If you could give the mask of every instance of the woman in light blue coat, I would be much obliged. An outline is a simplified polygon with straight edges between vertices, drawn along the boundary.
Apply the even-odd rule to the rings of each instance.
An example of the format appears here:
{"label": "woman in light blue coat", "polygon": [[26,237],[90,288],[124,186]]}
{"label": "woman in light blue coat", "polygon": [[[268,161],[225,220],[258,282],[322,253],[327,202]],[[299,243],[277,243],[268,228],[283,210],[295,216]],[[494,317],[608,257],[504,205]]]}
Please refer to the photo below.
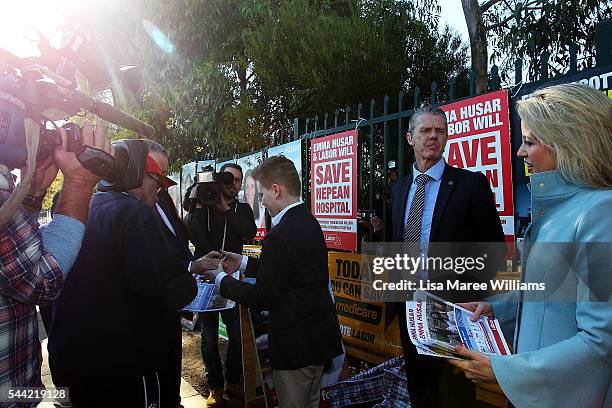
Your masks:
{"label": "woman in light blue coat", "polygon": [[480,314],[495,315],[505,327],[513,327],[514,334],[506,333],[509,339],[514,338],[514,354],[510,356],[493,356],[470,351],[462,347],[458,351],[468,359],[448,361],[464,369],[466,377],[475,382],[496,382],[515,407],[612,407],[612,176],[612,101],[603,93],[583,85],[565,84],[542,89],[518,104],[523,142],[517,154],[523,158],[531,173],[532,221],[526,232],[523,264],[524,282],[545,283],[545,291],[510,292],[492,297],[489,302],[470,303],[463,306],[475,311],[474,321]]}

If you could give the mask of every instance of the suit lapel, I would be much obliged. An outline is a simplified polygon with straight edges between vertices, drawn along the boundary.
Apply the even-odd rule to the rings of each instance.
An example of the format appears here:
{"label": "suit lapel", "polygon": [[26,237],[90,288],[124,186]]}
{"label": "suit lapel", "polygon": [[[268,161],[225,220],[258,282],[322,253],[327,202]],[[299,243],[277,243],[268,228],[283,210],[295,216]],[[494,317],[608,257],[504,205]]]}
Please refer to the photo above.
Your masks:
{"label": "suit lapel", "polygon": [[445,164],[445,168],[443,173],[439,190],[435,205],[430,234],[430,242],[435,238],[438,227],[448,201],[457,183],[457,176],[453,168],[447,164]]}

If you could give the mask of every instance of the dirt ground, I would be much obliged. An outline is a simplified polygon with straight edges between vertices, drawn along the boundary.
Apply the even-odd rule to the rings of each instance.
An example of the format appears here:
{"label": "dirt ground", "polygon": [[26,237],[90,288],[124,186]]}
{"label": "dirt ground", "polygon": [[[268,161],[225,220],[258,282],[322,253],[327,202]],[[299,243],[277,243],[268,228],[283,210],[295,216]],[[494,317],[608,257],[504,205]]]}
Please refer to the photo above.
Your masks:
{"label": "dirt ground", "polygon": [[[183,328],[182,343],[183,348],[182,361],[182,377],[201,395],[205,398],[209,395],[209,391],[204,373],[204,368],[201,353],[201,335],[199,330],[192,332]],[[222,361],[224,361],[227,348],[227,341],[220,339],[219,346]],[[234,399],[228,401],[229,403],[225,408],[239,407],[243,407],[244,403]]]}
{"label": "dirt ground", "polygon": [[199,393],[205,397],[207,397],[209,392],[204,373],[203,362],[201,354],[201,336],[199,331],[192,332],[183,328],[182,343],[182,377]]}

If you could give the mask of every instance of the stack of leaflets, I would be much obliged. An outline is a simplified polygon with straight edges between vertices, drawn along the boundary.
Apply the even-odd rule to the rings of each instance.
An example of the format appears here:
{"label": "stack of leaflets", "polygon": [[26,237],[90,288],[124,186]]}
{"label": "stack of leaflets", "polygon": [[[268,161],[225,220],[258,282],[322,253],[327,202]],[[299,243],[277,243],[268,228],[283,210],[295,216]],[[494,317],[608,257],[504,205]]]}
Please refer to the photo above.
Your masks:
{"label": "stack of leaflets", "polygon": [[[198,290],[196,296],[192,302],[183,308],[183,311],[196,312],[218,311],[232,308],[235,306],[235,302],[225,298],[221,295],[219,290],[214,283],[209,283],[199,280],[197,276],[193,275],[196,277]],[[240,276],[240,272],[236,271],[232,276],[238,280]]]}
{"label": "stack of leaflets", "polygon": [[406,302],[406,311],[408,330],[411,341],[416,346],[418,354],[447,358],[463,358],[455,353],[455,347],[460,344],[473,351],[499,355],[510,355],[509,350],[497,319],[483,315],[474,323],[470,319],[473,313],[468,310],[439,298],[425,291],[415,291],[413,301]]}

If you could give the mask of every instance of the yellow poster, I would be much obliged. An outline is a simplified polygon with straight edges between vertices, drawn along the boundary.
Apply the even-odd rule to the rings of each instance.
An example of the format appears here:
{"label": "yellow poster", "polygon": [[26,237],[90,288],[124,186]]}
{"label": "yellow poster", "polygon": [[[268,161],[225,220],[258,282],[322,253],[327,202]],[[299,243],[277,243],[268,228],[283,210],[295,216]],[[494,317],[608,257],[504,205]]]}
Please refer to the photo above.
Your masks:
{"label": "yellow poster", "polygon": [[370,266],[367,255],[336,252],[329,252],[328,259],[329,273],[336,304],[336,308],[343,340],[347,354],[375,364],[385,361],[402,353],[399,336],[399,329],[397,316],[390,322],[386,322],[387,304],[380,302],[371,302],[363,300],[375,298],[376,294],[368,291],[373,291],[372,286],[366,282],[372,282]]}

